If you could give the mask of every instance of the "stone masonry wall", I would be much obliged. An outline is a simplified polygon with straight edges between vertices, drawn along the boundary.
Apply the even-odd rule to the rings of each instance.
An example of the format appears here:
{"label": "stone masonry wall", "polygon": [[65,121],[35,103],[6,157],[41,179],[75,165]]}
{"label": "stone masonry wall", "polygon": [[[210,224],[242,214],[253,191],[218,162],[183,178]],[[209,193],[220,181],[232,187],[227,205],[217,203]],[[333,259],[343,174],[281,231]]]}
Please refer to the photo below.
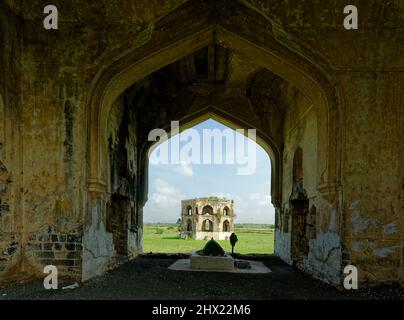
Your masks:
{"label": "stone masonry wall", "polygon": [[28,242],[26,248],[26,257],[31,258],[39,264],[38,269],[42,266],[47,265],[54,265],[58,267],[58,270],[63,276],[78,280],[81,280],[82,258],[82,230],[80,229],[71,231],[67,233],[59,232],[50,225],[45,225],[40,232],[32,233],[28,235]]}

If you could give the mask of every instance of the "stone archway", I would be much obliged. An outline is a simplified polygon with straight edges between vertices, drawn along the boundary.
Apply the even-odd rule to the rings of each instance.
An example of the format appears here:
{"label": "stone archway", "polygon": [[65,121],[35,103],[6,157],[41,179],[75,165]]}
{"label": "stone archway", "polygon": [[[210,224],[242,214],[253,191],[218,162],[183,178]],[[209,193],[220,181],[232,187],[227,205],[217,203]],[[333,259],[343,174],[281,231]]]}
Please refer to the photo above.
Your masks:
{"label": "stone archway", "polygon": [[230,228],[230,225],[228,220],[226,220],[223,222],[222,231],[225,232],[229,232]]}
{"label": "stone archway", "polygon": [[192,216],[193,212],[193,210],[191,206],[188,206],[186,210],[187,211],[187,215]]}
{"label": "stone archway", "polygon": [[213,232],[213,222],[209,219],[205,219],[202,223],[202,231],[205,232]]}
{"label": "stone archway", "polygon": [[[211,20],[208,14],[195,20],[189,19],[194,13],[187,11],[187,5],[178,9],[157,23],[155,27],[162,31],[157,38],[151,35],[143,45],[126,51],[101,70],[93,83],[88,99],[88,144],[87,155],[89,167],[87,177],[88,184],[86,222],[86,227],[93,231],[95,221],[99,221],[105,214],[105,203],[108,197],[108,181],[107,177],[108,167],[106,127],[108,123],[108,115],[113,103],[121,93],[146,76],[211,43],[216,43],[248,58],[292,84],[307,96],[316,112],[318,122],[317,160],[318,165],[316,174],[318,191],[331,206],[337,207],[341,197],[336,197],[341,173],[339,168],[341,136],[341,131],[336,130],[339,125],[341,108],[337,87],[331,77],[320,63],[321,59],[306,56],[304,49],[287,44],[293,43],[287,35],[279,34],[278,29],[265,18],[241,4],[231,4],[227,2],[216,6],[209,1],[205,3],[211,10],[219,11],[215,19]],[[277,217],[282,210],[282,153],[280,145],[272,144],[270,138],[267,142],[275,156],[270,158],[275,162],[274,187],[273,201],[278,211]],[[137,187],[141,189],[138,206],[142,207],[147,199],[147,165],[147,153],[149,146],[145,145],[142,149],[140,164],[143,168],[139,173],[141,184]],[[85,263],[95,259],[90,255],[86,255],[84,250],[83,263],[84,269],[103,268],[103,263]],[[190,24],[185,24],[183,28],[169,24],[174,17],[178,15],[178,21],[195,21]],[[239,28],[234,11],[246,18],[244,22],[248,28]],[[202,115],[188,115],[185,122],[190,124]],[[94,241],[87,242],[84,236],[84,248],[89,245],[98,246]],[[226,120],[236,118],[230,114],[225,114],[221,117]],[[203,110],[202,114],[208,115],[213,113]],[[216,103],[206,106],[214,109]],[[224,9],[231,7],[231,14]],[[339,227],[343,224],[339,215]],[[107,245],[102,251],[109,251]],[[279,241],[288,242],[280,237]],[[139,233],[137,241],[142,238]],[[179,28],[184,32],[176,32]]]}
{"label": "stone archway", "polygon": [[202,215],[213,215],[214,211],[213,213],[213,208],[209,205],[207,205],[203,207],[202,210]]}
{"label": "stone archway", "polygon": [[187,221],[187,231],[190,232],[193,230],[192,225],[192,221],[193,220],[189,219]]}
{"label": "stone archway", "polygon": [[[206,106],[202,105],[197,112],[187,115],[179,120],[179,126],[177,134],[183,131],[207,120],[212,119],[222,124],[231,129],[235,130],[240,129],[244,130],[243,134],[247,135],[247,130],[254,127],[252,123],[245,119],[241,119],[235,115],[229,110],[224,113],[225,107],[222,103],[214,105],[210,104]],[[271,162],[271,186],[275,186],[271,190],[271,200],[275,208],[279,207],[281,202],[281,152],[279,147],[273,139],[261,129],[256,130],[255,142],[265,150],[268,155]],[[140,162],[144,169],[141,179],[142,179],[143,190],[142,207],[148,199],[148,176],[149,158],[152,151],[160,145],[164,141],[145,141],[141,148],[140,157]],[[162,129],[167,132],[168,138],[172,138],[170,130],[170,124],[168,123],[160,129]]]}
{"label": "stone archway", "polygon": [[[252,58],[261,66],[271,71],[293,84],[309,97],[318,111],[321,119],[320,137],[319,146],[325,152],[319,152],[320,162],[324,163],[324,167],[319,169],[321,173],[319,188],[329,188],[339,183],[339,174],[337,166],[338,156],[336,150],[340,144],[338,139],[337,124],[340,120],[341,104],[337,87],[329,74],[325,72],[323,66],[314,64],[322,59],[305,59],[303,55],[283,45],[279,35],[274,32],[275,27],[270,31],[261,25],[271,23],[263,17],[239,4],[231,5],[233,10],[238,6],[247,18],[246,22],[250,31],[236,33],[232,24],[223,24],[222,20],[208,22],[203,21],[188,29],[187,33],[181,34],[174,39],[167,37],[168,43],[160,39],[151,39],[142,47],[132,49],[124,55],[114,59],[113,63],[102,69],[94,80],[88,98],[88,129],[89,133],[88,152],[88,162],[90,167],[88,177],[89,191],[105,190],[106,186],[105,170],[107,161],[106,156],[106,142],[105,129],[110,108],[119,95],[134,83],[155,71],[213,42]],[[178,34],[176,25],[166,29],[167,34]],[[260,27],[261,40],[257,39],[253,31]],[[163,29],[165,19],[160,22]],[[266,35],[268,42],[262,42]],[[186,11],[178,14],[188,14]]]}

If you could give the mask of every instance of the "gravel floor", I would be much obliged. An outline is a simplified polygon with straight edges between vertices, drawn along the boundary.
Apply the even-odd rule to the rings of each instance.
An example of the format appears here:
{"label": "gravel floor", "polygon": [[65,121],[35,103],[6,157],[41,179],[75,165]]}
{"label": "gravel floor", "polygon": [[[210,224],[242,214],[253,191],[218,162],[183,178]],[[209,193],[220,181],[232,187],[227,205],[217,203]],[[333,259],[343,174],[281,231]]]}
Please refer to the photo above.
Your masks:
{"label": "gravel floor", "polygon": [[41,280],[23,284],[18,284],[0,290],[0,299],[120,299],[156,299],[163,300],[180,299],[203,300],[208,299],[213,300],[274,299],[278,300],[293,299],[404,299],[404,293],[395,287],[387,287],[364,291],[341,291],[312,278],[285,264],[275,257],[260,257],[273,272],[266,274],[245,274],[171,271],[166,268],[176,260],[173,256],[155,255],[153,256],[144,256],[123,264],[107,274],[90,280],[81,284],[79,288],[68,290],[44,290]]}

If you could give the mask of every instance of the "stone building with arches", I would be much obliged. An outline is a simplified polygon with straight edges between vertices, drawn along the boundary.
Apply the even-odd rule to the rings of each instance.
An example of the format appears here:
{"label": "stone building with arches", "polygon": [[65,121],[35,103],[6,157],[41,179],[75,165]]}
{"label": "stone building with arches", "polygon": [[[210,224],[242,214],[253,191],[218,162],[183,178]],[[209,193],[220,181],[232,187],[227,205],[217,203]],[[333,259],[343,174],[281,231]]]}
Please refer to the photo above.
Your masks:
{"label": "stone building with arches", "polygon": [[233,221],[235,217],[234,210],[234,201],[222,198],[214,197],[205,197],[181,201],[181,238],[191,238],[197,240],[207,240],[212,238],[215,240],[228,240],[232,232],[234,232],[234,223]]}
{"label": "stone building with arches", "polygon": [[135,258],[143,249],[143,209],[148,199],[149,153],[159,143],[147,139],[151,130],[161,128],[167,131],[172,121],[180,121],[179,132],[211,118],[233,129],[256,129],[257,143],[263,147],[271,159],[271,201],[275,208],[275,255],[284,261],[325,282],[338,286],[342,284],[345,265],[356,265],[361,286],[395,282],[404,285],[404,150],[402,141],[404,117],[404,72],[403,37],[404,15],[402,1],[356,0],[360,18],[359,30],[344,30],[344,1],[220,0],[100,1],[58,1],[60,29],[50,31],[43,28],[43,0],[1,0],[0,5],[0,196],[0,286],[34,277],[42,278],[44,265],[58,266],[59,275],[83,281],[102,274],[118,265],[116,257]]}

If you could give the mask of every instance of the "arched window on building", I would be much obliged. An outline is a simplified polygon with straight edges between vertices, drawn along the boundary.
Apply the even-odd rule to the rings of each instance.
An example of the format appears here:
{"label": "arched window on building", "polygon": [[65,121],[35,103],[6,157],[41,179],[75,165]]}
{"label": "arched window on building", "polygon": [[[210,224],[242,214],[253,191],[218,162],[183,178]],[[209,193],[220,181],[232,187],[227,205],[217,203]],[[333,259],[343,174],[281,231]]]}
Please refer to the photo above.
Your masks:
{"label": "arched window on building", "polygon": [[202,231],[207,232],[213,232],[213,225],[212,221],[211,221],[207,219],[203,221],[202,230]]}
{"label": "arched window on building", "polygon": [[202,214],[206,215],[205,214],[213,215],[213,208],[209,205],[205,205],[207,206],[204,206],[202,210]]}
{"label": "arched window on building", "polygon": [[229,221],[227,221],[227,220],[223,222],[223,229],[222,227],[223,232],[229,232],[230,228]]}
{"label": "arched window on building", "polygon": [[224,216],[228,216],[230,212],[229,208],[227,207],[226,206],[223,210],[223,214]]}
{"label": "arched window on building", "polygon": [[193,221],[189,220],[187,222],[187,231],[192,231],[192,222]]}
{"label": "arched window on building", "polygon": [[192,208],[193,207],[189,206],[187,208],[187,215],[190,215],[188,216],[192,215]]}

